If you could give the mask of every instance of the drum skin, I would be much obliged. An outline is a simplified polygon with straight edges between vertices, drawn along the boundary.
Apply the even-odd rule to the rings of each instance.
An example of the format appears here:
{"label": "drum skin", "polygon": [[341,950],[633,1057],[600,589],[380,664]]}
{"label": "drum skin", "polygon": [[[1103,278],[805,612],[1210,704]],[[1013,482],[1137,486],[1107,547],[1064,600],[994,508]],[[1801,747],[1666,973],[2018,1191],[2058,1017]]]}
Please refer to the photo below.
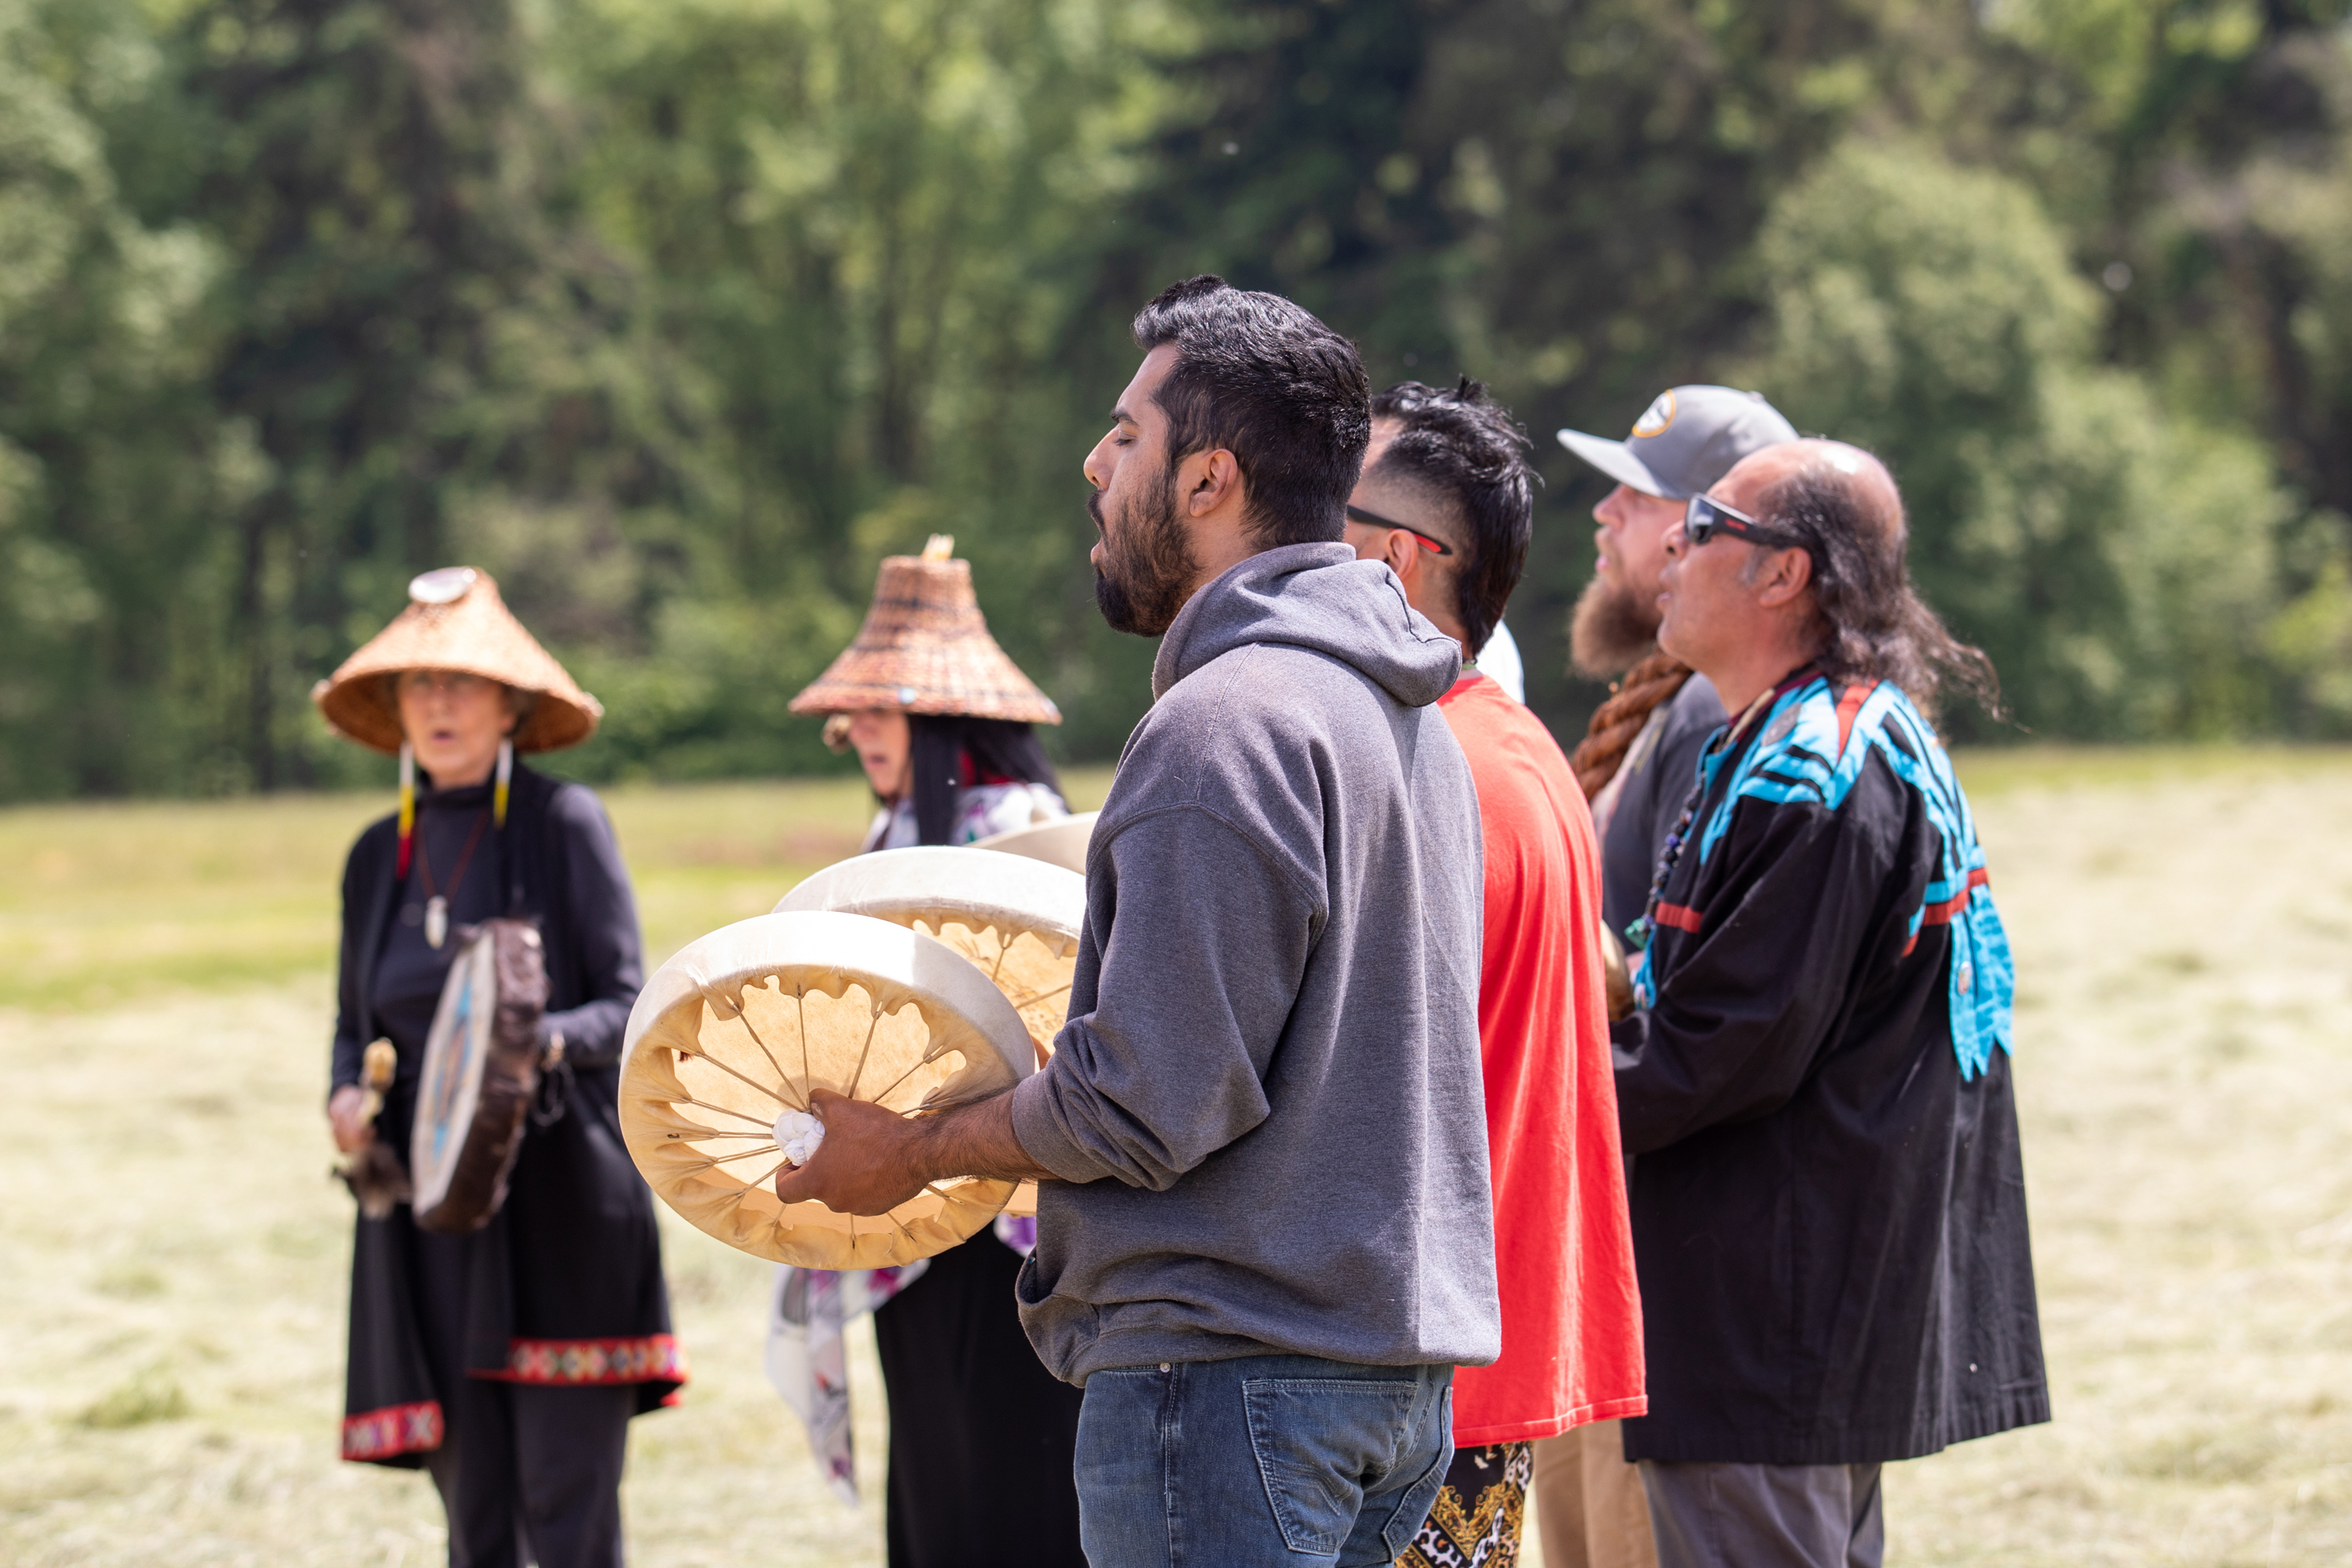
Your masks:
{"label": "drum skin", "polygon": [[810,1088],[823,1088],[909,1116],[985,1098],[1011,1087],[1034,1069],[1034,1050],[1018,1014],[988,977],[950,947],[918,931],[853,913],[794,912],[755,917],[709,934],[662,965],[642,989],[626,1027],[618,1104],[624,1140],[646,1181],[680,1217],[729,1245],[771,1260],[834,1270],[911,1263],[968,1239],[1003,1209],[1013,1184],[966,1177],[932,1184],[883,1217],[847,1217],[814,1201],[783,1205],[771,1185],[783,1160],[770,1126],[782,1110],[807,1110]]}
{"label": "drum skin", "polygon": [[[1066,1019],[1086,910],[1083,854],[1094,815],[1018,830],[968,847],[922,846],[871,852],[838,862],[797,884],[775,910],[831,910],[866,915],[923,932],[952,946],[991,977],[1020,1013],[1042,1067]],[[1036,1183],[1024,1181],[1006,1202],[1006,1214],[1034,1217]],[[1021,843],[1076,852],[1076,867]]]}
{"label": "drum skin", "polygon": [[775,907],[775,912],[829,911],[864,915],[922,932],[949,945],[987,974],[1020,1012],[1043,1062],[1066,1017],[1086,913],[1084,877],[1050,862],[991,853],[975,847],[923,846],[872,852],[838,862],[797,884]]}
{"label": "drum skin", "polygon": [[1099,812],[1091,811],[1010,830],[976,841],[971,847],[1035,859],[1084,874],[1090,835]]}
{"label": "drum skin", "polygon": [[411,1143],[414,1214],[420,1228],[445,1234],[467,1234],[482,1228],[502,1206],[539,1083],[540,1029],[548,993],[541,936],[531,923],[494,918],[458,935],[460,943],[428,1039]]}

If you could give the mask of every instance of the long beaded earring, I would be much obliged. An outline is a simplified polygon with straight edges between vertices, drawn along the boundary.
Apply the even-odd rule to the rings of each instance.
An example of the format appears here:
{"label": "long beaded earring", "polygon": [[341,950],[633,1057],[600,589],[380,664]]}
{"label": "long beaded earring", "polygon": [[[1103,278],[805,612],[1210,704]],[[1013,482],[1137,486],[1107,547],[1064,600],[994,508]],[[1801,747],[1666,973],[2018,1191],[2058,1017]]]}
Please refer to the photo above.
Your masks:
{"label": "long beaded earring", "polygon": [[400,781],[396,880],[404,880],[409,873],[413,845],[415,815],[415,763],[412,745],[404,739],[399,751]]}
{"label": "long beaded earring", "polygon": [[513,758],[513,747],[511,739],[501,740],[497,760],[494,799],[494,826],[502,830],[507,817]]}

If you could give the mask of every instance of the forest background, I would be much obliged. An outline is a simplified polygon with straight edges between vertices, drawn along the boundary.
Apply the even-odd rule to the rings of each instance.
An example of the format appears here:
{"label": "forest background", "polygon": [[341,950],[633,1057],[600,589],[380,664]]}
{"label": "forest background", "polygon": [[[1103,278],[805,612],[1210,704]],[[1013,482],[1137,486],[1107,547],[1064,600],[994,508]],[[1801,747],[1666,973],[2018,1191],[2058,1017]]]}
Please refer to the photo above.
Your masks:
{"label": "forest background", "polygon": [[1906,486],[1922,590],[2000,665],[2017,723],[1950,715],[1966,741],[2339,736],[2352,730],[2352,47],[2345,0],[0,0],[0,799],[286,789],[383,779],[386,764],[331,739],[306,703],[309,685],[396,611],[416,570],[477,563],[609,710],[604,732],[562,765],[583,778],[740,776],[836,767],[784,705],[855,631],[881,556],[954,533],[1000,641],[1063,705],[1062,755],[1108,758],[1148,699],[1149,643],[1109,633],[1093,610],[1080,463],[1132,365],[1127,318],[1166,281],[1203,269],[1297,298],[1361,344],[1375,381],[1483,377],[1524,419],[1547,481],[1528,574],[1511,607],[1535,707],[1565,737],[1599,695],[1566,670],[1565,615],[1589,571],[1596,479],[1551,439],[1559,425],[1619,434],[1662,387],[1703,379],[1760,388],[1799,423],[1879,449]]}

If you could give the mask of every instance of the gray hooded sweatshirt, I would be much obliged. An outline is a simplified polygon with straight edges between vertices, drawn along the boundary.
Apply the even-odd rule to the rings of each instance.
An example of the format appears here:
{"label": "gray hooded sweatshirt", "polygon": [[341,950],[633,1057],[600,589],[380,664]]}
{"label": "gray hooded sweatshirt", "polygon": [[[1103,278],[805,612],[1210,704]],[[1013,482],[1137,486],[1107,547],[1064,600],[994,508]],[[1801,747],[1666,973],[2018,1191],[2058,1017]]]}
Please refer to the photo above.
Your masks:
{"label": "gray hooded sweatshirt", "polygon": [[1087,915],[1066,1024],[1049,1066],[1014,1090],[1013,1124],[1027,1154],[1063,1179],[1040,1184],[1037,1246],[1016,1287],[1024,1326],[1047,1369],[1076,1384],[1104,1368],[1288,1353],[1379,1366],[1492,1363],[1500,1340],[1476,1006],[1481,946],[1481,831],[1470,770],[1434,702],[1457,679],[1458,647],[1409,607],[1395,576],[1337,543],[1279,547],[1240,563],[1195,594],[1167,632],[1153,670],[1155,705],[1130,737],[1087,851]]}

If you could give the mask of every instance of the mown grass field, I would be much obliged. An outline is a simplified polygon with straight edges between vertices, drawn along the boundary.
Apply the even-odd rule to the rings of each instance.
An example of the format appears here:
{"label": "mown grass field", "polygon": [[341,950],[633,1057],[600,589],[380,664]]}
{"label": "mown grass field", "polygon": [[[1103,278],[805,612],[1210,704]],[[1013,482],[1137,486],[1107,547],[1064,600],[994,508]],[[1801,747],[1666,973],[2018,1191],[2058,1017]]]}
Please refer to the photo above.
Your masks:
{"label": "mown grass field", "polygon": [[[1891,1560],[1906,1563],[2294,1564],[2342,1562],[2352,1550],[2352,755],[2202,752],[2002,755],[1964,761],[2021,967],[2018,1070],[2056,1422],[1895,1469],[1887,1479]],[[335,1461],[349,1218],[320,1117],[340,856],[382,798],[0,811],[0,1562],[15,1564],[433,1564],[443,1556],[437,1509],[424,1479]],[[683,1405],[635,1424],[626,1500],[634,1561],[644,1565],[879,1563],[880,1399],[869,1354],[859,1364],[863,1511],[826,1496],[757,1362],[766,1267],[669,1224],[669,1276],[697,1373]],[[615,791],[608,802],[637,881],[653,959],[712,926],[766,909],[797,877],[853,848],[867,808],[854,783]],[[1072,781],[1084,804],[1103,787],[1095,774]]]}

